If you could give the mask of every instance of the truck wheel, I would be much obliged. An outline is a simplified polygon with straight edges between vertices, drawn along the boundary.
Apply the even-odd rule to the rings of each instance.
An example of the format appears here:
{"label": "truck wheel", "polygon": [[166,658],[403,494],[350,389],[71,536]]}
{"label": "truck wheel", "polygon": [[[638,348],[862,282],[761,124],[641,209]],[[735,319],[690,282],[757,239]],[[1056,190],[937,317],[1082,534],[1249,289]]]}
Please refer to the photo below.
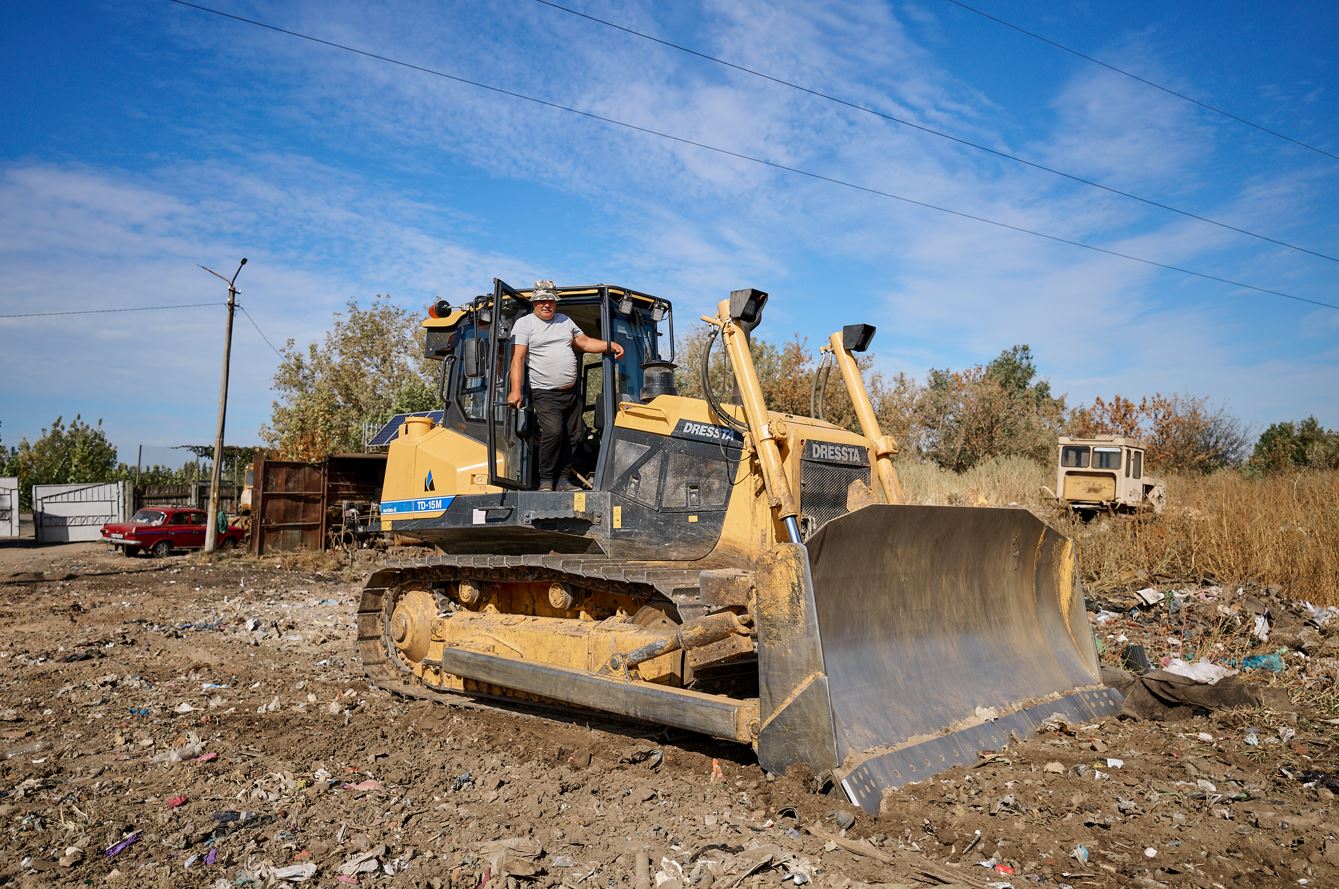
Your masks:
{"label": "truck wheel", "polygon": [[151,555],[155,558],[163,558],[169,555],[171,548],[171,543],[167,540],[160,540],[154,544],[150,550]]}

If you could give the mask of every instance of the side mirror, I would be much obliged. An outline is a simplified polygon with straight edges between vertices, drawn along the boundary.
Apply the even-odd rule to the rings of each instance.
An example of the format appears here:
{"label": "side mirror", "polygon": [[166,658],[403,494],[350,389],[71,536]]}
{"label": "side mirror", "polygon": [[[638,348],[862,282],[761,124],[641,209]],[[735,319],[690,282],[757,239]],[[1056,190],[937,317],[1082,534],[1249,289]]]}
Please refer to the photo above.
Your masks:
{"label": "side mirror", "polygon": [[483,351],[481,347],[481,340],[475,337],[466,337],[461,346],[461,362],[464,375],[469,378],[477,378],[484,375],[483,360]]}

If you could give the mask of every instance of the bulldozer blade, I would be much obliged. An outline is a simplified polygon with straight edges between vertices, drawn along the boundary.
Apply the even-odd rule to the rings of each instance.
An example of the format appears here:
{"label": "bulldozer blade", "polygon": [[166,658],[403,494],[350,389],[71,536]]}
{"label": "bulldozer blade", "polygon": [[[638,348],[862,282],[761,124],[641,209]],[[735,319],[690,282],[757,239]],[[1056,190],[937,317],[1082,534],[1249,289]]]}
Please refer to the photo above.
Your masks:
{"label": "bulldozer blade", "polygon": [[817,770],[830,768],[852,802],[877,813],[885,791],[976,760],[983,750],[999,750],[1013,738],[1025,736],[1054,713],[1076,723],[1116,712],[1122,703],[1119,693],[1103,686],[1077,572],[1073,544],[1024,509],[872,505],[827,522],[804,546],[783,545],[760,568],[769,588],[780,592],[759,617],[761,727],[757,752],[764,767],[774,770],[801,760]]}

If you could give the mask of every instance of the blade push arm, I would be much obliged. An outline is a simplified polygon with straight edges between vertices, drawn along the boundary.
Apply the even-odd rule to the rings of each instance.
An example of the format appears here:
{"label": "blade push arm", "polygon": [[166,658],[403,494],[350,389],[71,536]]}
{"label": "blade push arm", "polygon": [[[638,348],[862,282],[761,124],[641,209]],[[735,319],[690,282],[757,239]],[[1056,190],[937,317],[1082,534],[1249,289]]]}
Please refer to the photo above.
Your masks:
{"label": "blade push arm", "polygon": [[780,421],[771,422],[748,344],[745,330],[732,319],[731,300],[724,300],[719,303],[717,316],[702,318],[719,328],[736,381],[749,430],[757,454],[770,504],[786,528],[791,542],[801,543],[797,519],[799,512],[798,500],[784,470],[776,438],[785,434]]}
{"label": "blade push arm", "polygon": [[887,503],[900,505],[906,501],[891,458],[899,450],[894,440],[882,433],[857,362],[845,346],[845,333],[840,331],[832,334],[828,346],[824,348],[834,355],[864,436],[870,440],[875,455],[877,472]]}

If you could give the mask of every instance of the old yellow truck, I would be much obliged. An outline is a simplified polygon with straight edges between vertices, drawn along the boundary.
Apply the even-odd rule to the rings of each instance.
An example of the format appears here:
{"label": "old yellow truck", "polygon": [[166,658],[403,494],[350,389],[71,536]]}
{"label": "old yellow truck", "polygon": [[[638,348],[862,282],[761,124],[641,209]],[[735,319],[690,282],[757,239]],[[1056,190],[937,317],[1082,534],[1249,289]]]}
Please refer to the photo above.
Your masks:
{"label": "old yellow truck", "polygon": [[1088,518],[1100,512],[1115,513],[1149,512],[1160,515],[1165,505],[1166,496],[1164,483],[1146,472],[1146,449],[1142,442],[1132,438],[1112,435],[1100,435],[1087,438],[1061,436],[1058,441],[1058,470],[1056,491],[1052,495],[1065,508]]}

